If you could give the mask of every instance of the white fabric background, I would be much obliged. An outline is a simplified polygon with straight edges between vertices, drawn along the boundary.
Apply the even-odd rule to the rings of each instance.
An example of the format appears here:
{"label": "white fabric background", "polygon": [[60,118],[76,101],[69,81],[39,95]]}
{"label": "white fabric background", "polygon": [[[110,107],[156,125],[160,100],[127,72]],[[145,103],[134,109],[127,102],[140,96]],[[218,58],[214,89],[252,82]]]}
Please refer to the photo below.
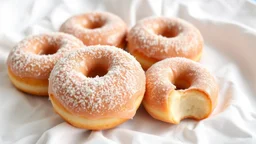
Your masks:
{"label": "white fabric background", "polygon": [[[148,143],[198,143],[202,144],[213,143],[256,143],[256,56],[256,2],[237,0],[232,1],[224,0],[186,1],[172,0],[102,0],[79,0],[75,1],[67,0],[1,0],[0,3],[0,143],[7,144],[15,143],[20,144],[30,144],[80,143]],[[180,125],[174,125],[165,123],[155,120],[149,116],[142,106],[139,110],[133,120],[131,120],[113,129],[102,131],[91,131],[75,128],[63,121],[58,115],[54,113],[52,107],[48,98],[34,97],[16,90],[12,85],[8,79],[5,61],[11,48],[26,36],[51,31],[57,31],[60,25],[69,17],[76,14],[94,10],[108,11],[119,15],[129,26],[133,26],[137,20],[148,16],[155,15],[176,16],[184,19],[194,24],[201,32],[205,41],[205,47],[202,58],[200,62],[208,68],[216,77],[220,87],[219,102],[213,114],[207,119],[198,122],[191,120],[182,121]]]}

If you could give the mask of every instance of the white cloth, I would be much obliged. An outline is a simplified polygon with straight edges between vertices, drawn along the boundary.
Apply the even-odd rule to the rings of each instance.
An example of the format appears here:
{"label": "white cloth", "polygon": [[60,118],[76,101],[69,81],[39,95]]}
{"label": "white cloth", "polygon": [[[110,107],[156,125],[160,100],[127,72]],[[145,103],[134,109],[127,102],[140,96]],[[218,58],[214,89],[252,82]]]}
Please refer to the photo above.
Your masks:
{"label": "white cloth", "polygon": [[[256,39],[256,2],[252,0],[250,1],[238,0],[234,1],[212,0],[199,1],[159,0],[78,0],[74,1],[66,0],[1,0],[0,3],[0,143],[7,144],[15,143],[20,144],[45,144],[43,143],[51,144],[60,143],[64,144],[75,143],[148,143],[198,143],[203,144],[214,143],[244,143],[249,144],[256,143],[256,55],[256,51],[255,47]],[[62,120],[54,111],[48,98],[38,97],[34,97],[16,90],[9,80],[7,75],[7,71],[5,62],[9,52],[20,40],[29,35],[52,31],[58,31],[59,26],[69,17],[76,14],[95,10],[111,12],[119,16],[131,27],[139,20],[145,17],[154,15],[175,16],[185,19],[195,25],[201,32],[204,38],[205,44],[204,51],[200,62],[210,70],[217,78],[220,89],[217,107],[212,115],[203,121],[185,120],[178,125],[169,124],[155,120],[141,107],[134,118],[115,128],[103,131],[90,131],[73,127]]]}

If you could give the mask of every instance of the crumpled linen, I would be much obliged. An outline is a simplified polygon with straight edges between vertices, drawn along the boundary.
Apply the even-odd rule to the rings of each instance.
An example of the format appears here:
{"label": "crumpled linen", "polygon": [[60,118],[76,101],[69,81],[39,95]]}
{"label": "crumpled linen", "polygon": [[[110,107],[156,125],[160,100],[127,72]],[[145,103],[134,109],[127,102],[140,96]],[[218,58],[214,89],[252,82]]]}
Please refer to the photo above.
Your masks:
{"label": "crumpled linen", "polygon": [[[256,2],[253,0],[243,1],[245,0],[227,1],[218,0],[214,1],[207,0],[203,1],[175,0],[97,0],[93,1],[85,0],[70,1],[66,0],[26,0],[22,1],[18,0],[1,0],[0,3],[0,143],[7,144],[17,143],[18,144],[51,144],[60,143],[64,144],[75,143],[131,143],[135,144],[140,143],[197,143],[201,144],[216,143],[242,143],[251,144],[256,143],[256,58]],[[201,32],[205,42],[202,58],[200,62],[212,72],[216,78],[220,89],[217,107],[210,117],[201,121],[187,120],[182,121],[179,125],[168,124],[154,119],[146,112],[141,105],[134,118],[115,128],[109,130],[99,131],[92,131],[76,128],[63,121],[54,111],[48,98],[40,97],[35,97],[16,90],[9,80],[7,74],[6,60],[9,52],[18,42],[27,36],[30,35],[53,31],[57,31],[62,23],[72,15],[95,10],[111,12],[119,16],[131,27],[139,20],[148,16],[177,16],[190,22],[196,26]]]}

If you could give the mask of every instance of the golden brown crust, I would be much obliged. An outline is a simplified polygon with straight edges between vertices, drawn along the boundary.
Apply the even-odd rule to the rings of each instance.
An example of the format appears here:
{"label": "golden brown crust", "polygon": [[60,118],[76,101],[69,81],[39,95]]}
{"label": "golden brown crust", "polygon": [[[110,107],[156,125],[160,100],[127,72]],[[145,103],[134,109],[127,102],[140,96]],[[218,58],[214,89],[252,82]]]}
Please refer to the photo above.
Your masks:
{"label": "golden brown crust", "polygon": [[[110,118],[92,119],[86,118],[81,116],[77,116],[71,113],[67,110],[56,100],[54,95],[49,95],[50,98],[55,111],[58,114],[66,121],[70,124],[74,126],[79,128],[83,128],[93,130],[100,130],[109,129],[117,126],[130,119],[122,118]],[[143,95],[139,97],[138,98],[136,101],[136,110],[138,109],[140,105],[143,98]],[[82,121],[82,122],[79,120],[76,119],[81,119]]]}
{"label": "golden brown crust", "polygon": [[122,19],[115,15],[107,12],[89,12],[84,14],[74,16],[65,21],[62,25],[60,29],[60,31],[71,34],[75,36],[81,40],[84,44],[88,46],[91,45],[108,45],[115,46],[123,49],[123,45],[126,38],[127,31],[127,27],[125,23],[124,23]]}
{"label": "golden brown crust", "polygon": [[118,116],[122,118],[131,118],[135,115],[134,103],[139,95],[144,95],[145,89],[145,73],[138,62],[131,55],[124,51],[112,46],[89,46],[75,52],[60,60],[55,66],[49,79],[49,94],[54,94],[60,103],[73,114],[82,115],[86,117],[95,118],[114,117]]}
{"label": "golden brown crust", "polygon": [[143,98],[145,91],[145,81],[146,83],[145,73],[138,62],[129,53],[112,46],[89,46],[71,53],[57,63],[51,73],[49,80],[49,92],[55,111],[63,117],[67,121],[73,125],[78,127],[90,129],[104,129],[111,128],[133,117]]}
{"label": "golden brown crust", "polygon": [[8,69],[8,75],[10,79],[16,88],[24,92],[35,95],[42,96],[48,96],[48,79],[39,79],[27,78],[23,78],[16,76],[11,70],[9,66]]}
{"label": "golden brown crust", "polygon": [[[199,120],[208,117],[215,107],[217,102],[218,91],[218,87],[216,82],[213,76],[204,68],[199,64],[187,59],[181,58],[170,58],[157,63],[150,68],[146,73],[146,91],[145,96],[143,101],[143,105],[150,115],[156,119],[167,122],[171,123],[178,124],[181,119],[190,118]],[[174,114],[178,111],[173,112],[174,104],[178,102],[178,106],[174,109],[180,110],[179,106],[181,103],[181,99],[183,99],[183,96],[193,98],[193,105],[191,109],[200,102],[202,104],[196,108],[199,109],[204,109],[196,114],[198,115],[193,115],[190,113],[184,115],[182,114],[178,116]],[[176,85],[179,80],[183,80],[188,83],[187,87],[181,88],[179,91],[179,87]],[[190,108],[187,110],[192,111]]]}
{"label": "golden brown crust", "polygon": [[[150,67],[159,60],[156,60],[152,58],[150,58],[144,55],[143,54],[136,51],[132,51],[134,52],[130,52],[136,59],[141,65],[144,70],[146,70]],[[129,43],[128,46],[129,48]]]}
{"label": "golden brown crust", "polygon": [[67,53],[72,50],[80,48],[84,46],[82,42],[78,39],[73,36],[66,34],[57,32],[55,33],[48,33],[37,35],[31,36],[24,39],[15,46],[9,54],[7,61],[8,70],[8,74],[12,82],[16,87],[22,91],[35,95],[44,96],[48,96],[48,78],[52,70],[52,69],[59,59],[63,57]]}
{"label": "golden brown crust", "polygon": [[[163,106],[161,107],[156,107],[149,103],[144,99],[143,101],[143,105],[147,112],[155,119],[160,120],[164,122],[175,124],[179,124],[180,122],[181,121],[176,121],[172,118],[176,116],[172,116],[171,113],[171,108],[169,104],[168,107]],[[209,117],[214,108],[212,104],[215,103],[216,103],[216,101],[212,102],[212,100],[209,95],[203,92],[204,91],[197,90],[201,92],[202,92],[204,97],[209,100],[209,103],[210,111],[202,117],[198,117],[191,115],[183,117],[179,120],[188,119],[201,120],[206,118]],[[169,103],[171,103],[171,100],[169,100]],[[194,91],[193,89],[192,91]],[[197,91],[196,89],[195,91]]]}
{"label": "golden brown crust", "polygon": [[[147,70],[149,68],[155,63],[161,60],[157,60],[153,58],[150,58],[137,51],[132,51],[134,52],[130,52],[136,59],[141,65],[144,70]],[[193,58],[190,58],[193,60],[198,62],[199,61],[200,61],[202,53],[202,52],[200,53]],[[129,47],[129,44],[128,45]]]}
{"label": "golden brown crust", "polygon": [[120,42],[122,43],[120,43],[115,47],[119,48],[124,49],[127,43],[125,39],[125,38]]}
{"label": "golden brown crust", "polygon": [[155,107],[151,107],[153,106],[147,103],[147,102],[143,100],[143,105],[147,112],[154,118],[158,120],[159,120],[169,123],[173,123],[172,119],[171,121],[170,119],[168,111],[170,111],[166,108],[161,108],[159,109]]}
{"label": "golden brown crust", "polygon": [[153,17],[149,18],[146,18],[137,23],[130,31],[128,34],[128,51],[137,58],[137,59],[141,64],[145,70],[149,68],[152,64],[156,62],[167,58],[176,57],[182,57],[190,59],[195,61],[199,61],[203,48],[203,39],[200,33],[194,26],[183,20],[177,18],[161,17]]}

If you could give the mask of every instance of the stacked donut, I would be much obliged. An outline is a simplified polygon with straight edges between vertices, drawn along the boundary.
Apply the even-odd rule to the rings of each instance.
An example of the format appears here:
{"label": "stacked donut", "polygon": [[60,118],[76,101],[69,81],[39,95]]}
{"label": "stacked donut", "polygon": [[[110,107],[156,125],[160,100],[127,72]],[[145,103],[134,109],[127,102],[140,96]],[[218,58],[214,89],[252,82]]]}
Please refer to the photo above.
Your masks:
{"label": "stacked donut", "polygon": [[[182,119],[189,118],[200,120],[209,116],[215,107],[217,102],[218,88],[214,77],[200,64],[196,62],[200,59],[203,48],[203,40],[199,31],[192,25],[185,21],[178,18],[158,17],[146,18],[140,21],[128,32],[126,24],[118,17],[113,14],[104,12],[91,12],[85,14],[74,16],[62,24],[59,32],[30,36],[18,43],[10,53],[7,61],[9,78],[15,87],[20,90],[27,93],[40,96],[49,96],[54,109],[64,120],[77,127],[94,130],[98,130],[112,128],[134,117],[134,116],[141,102],[151,116],[159,120],[171,123],[178,124]],[[123,49],[127,45],[127,52]]]}

